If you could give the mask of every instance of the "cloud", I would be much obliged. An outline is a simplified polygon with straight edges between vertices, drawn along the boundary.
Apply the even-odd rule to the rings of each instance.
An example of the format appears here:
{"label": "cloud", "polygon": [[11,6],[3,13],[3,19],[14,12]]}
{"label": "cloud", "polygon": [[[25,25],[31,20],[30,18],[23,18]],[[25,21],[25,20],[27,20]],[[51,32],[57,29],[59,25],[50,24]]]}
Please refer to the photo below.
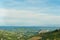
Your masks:
{"label": "cloud", "polygon": [[[3,18],[0,18],[0,24],[3,25],[9,25],[14,26],[12,25],[16,26],[18,25],[27,26],[25,25],[30,26],[38,26],[43,25],[41,26],[46,25],[55,25],[60,24],[60,16],[51,15],[42,13],[36,13],[35,11],[27,10],[22,10],[10,9],[0,9],[0,15],[1,13],[0,17],[1,16],[1,14]],[[3,13],[4,14],[2,14],[2,13]]]}
{"label": "cloud", "polygon": [[15,0],[6,0],[8,1],[4,1],[3,4],[5,8],[14,8],[19,9],[23,8],[24,9],[28,7],[40,7],[38,8],[43,7],[47,6],[47,4],[48,0],[19,0],[21,1],[17,0],[19,1]]}
{"label": "cloud", "polygon": [[[0,5],[1,6],[0,8],[0,25],[57,25],[57,24],[60,24],[60,7],[59,7],[60,5],[59,5],[59,2],[57,3],[56,0],[23,0],[21,1],[21,0],[3,0]],[[5,8],[8,8],[8,9],[5,9]],[[58,2],[59,0],[57,0]],[[53,2],[51,3],[51,2]],[[3,4],[1,5],[1,4]],[[2,7],[2,6],[4,6]],[[56,2],[56,3],[55,2]],[[1,7],[2,7],[2,8]],[[4,7],[4,8],[3,8]],[[58,16],[59,15],[59,16]]]}
{"label": "cloud", "polygon": [[1,9],[0,7],[0,17],[5,16],[5,13],[9,10],[3,9]]}
{"label": "cloud", "polygon": [[47,0],[27,0],[28,3],[37,4],[38,5],[39,4],[40,5],[45,4],[49,1]]}

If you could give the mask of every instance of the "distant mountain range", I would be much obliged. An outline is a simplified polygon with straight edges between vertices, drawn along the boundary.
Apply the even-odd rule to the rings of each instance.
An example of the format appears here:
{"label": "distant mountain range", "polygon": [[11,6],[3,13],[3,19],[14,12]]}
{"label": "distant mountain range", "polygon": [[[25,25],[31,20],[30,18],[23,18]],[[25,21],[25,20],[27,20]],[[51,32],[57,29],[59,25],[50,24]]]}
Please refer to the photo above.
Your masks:
{"label": "distant mountain range", "polygon": [[4,30],[13,31],[27,31],[25,30],[29,31],[33,31],[31,30],[35,31],[46,30],[51,30],[49,31],[55,30],[60,28],[60,27],[45,27],[39,26],[41,27],[37,26],[32,26],[34,27],[30,26],[0,26],[0,30]]}

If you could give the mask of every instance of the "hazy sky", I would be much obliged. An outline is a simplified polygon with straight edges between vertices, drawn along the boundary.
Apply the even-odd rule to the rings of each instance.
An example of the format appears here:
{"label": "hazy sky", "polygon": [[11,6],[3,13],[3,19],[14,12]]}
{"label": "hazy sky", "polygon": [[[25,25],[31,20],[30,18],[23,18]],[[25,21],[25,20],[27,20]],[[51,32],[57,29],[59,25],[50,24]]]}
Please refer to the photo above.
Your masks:
{"label": "hazy sky", "polygon": [[7,26],[5,25],[9,26],[7,25],[14,26],[40,26],[53,25],[60,25],[60,0],[0,0],[0,26]]}

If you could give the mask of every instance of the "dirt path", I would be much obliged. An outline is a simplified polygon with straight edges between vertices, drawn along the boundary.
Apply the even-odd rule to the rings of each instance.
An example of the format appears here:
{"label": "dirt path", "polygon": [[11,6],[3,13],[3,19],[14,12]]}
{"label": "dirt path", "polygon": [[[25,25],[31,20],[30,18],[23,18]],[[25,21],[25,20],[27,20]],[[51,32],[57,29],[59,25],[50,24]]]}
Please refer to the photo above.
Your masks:
{"label": "dirt path", "polygon": [[38,40],[42,38],[43,37],[33,37],[28,40]]}

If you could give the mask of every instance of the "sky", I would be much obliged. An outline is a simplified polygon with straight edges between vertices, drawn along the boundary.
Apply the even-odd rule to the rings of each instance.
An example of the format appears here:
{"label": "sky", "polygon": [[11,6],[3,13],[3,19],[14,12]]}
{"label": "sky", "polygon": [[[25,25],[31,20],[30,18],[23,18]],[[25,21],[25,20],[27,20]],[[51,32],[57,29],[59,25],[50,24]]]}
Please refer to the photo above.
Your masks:
{"label": "sky", "polygon": [[46,26],[51,25],[56,26],[54,25],[59,26],[60,26],[60,0],[0,0],[0,26]]}

